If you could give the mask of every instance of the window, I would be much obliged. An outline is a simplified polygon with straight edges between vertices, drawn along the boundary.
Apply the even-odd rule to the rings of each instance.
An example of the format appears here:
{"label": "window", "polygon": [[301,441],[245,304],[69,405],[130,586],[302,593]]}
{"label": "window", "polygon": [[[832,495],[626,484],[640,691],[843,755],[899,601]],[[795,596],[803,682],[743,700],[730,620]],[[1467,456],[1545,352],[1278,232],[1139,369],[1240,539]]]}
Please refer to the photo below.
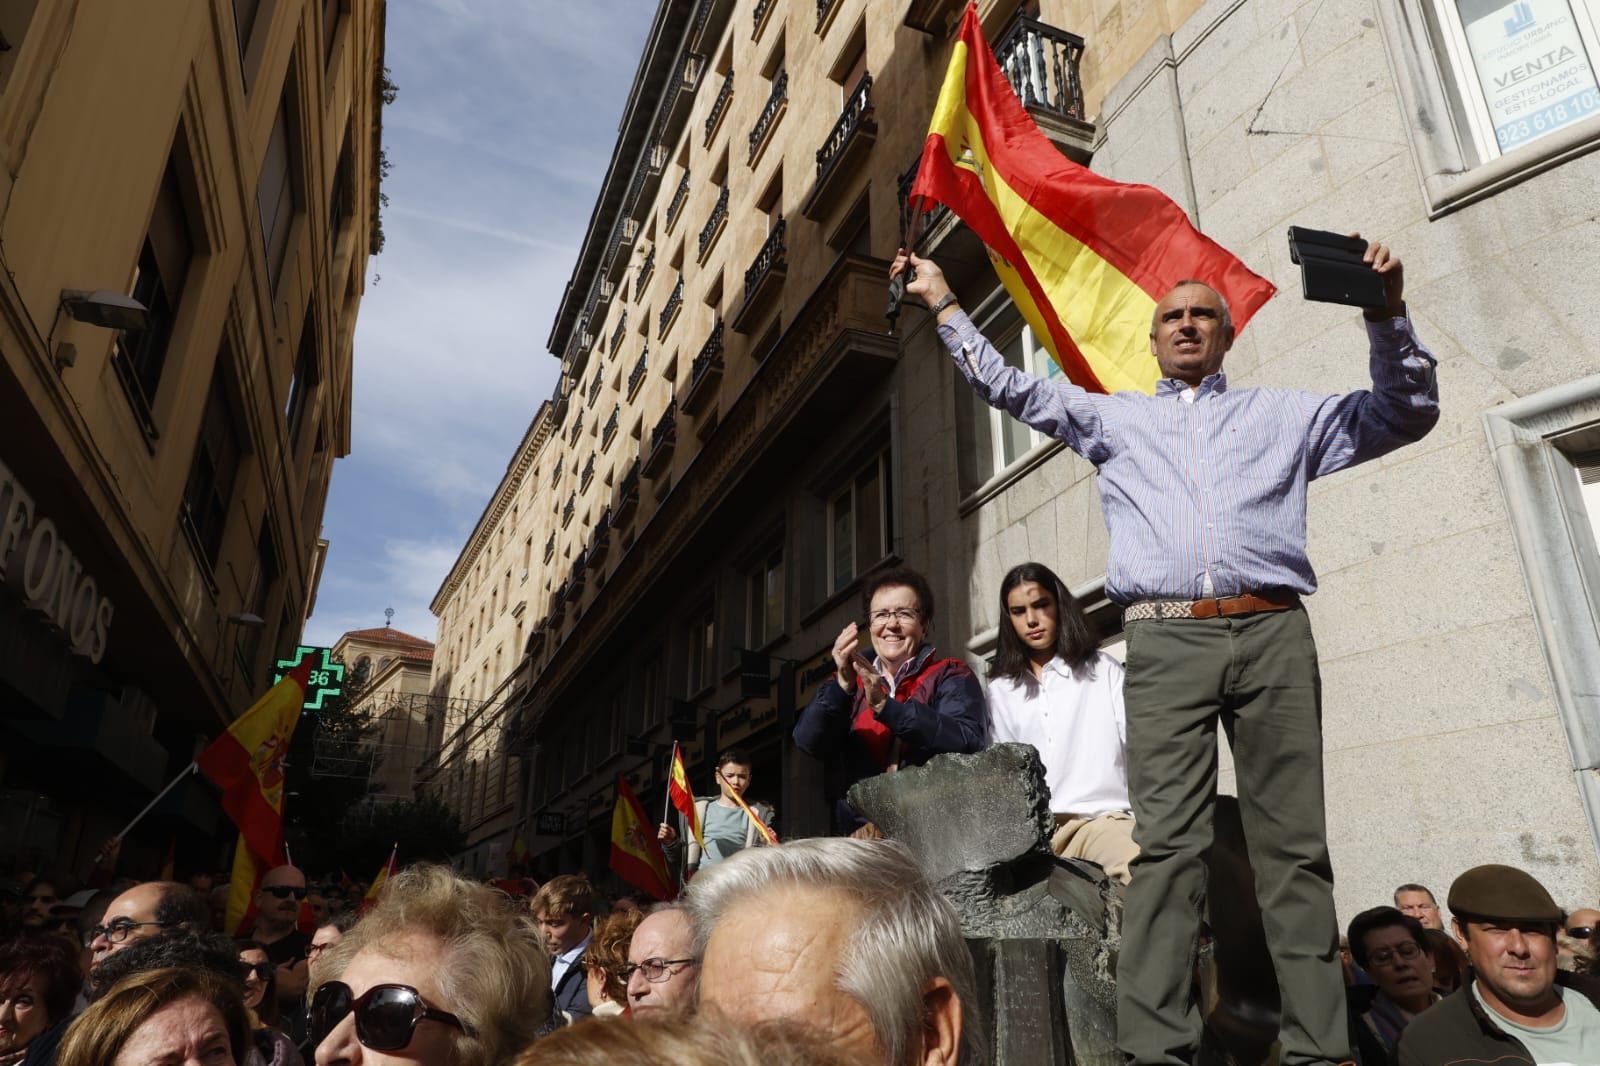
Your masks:
{"label": "window", "polygon": [[[257,199],[270,291],[276,296],[287,263],[289,238],[298,198],[293,174],[295,125],[292,119],[290,99],[286,90],[270,135],[258,184]],[[292,69],[287,84],[293,84],[294,77]]]}
{"label": "window", "polygon": [[715,622],[713,608],[708,604],[692,616],[688,629],[687,648],[687,694],[692,695],[710,687],[715,678]]}
{"label": "window", "polygon": [[349,220],[353,199],[351,168],[352,167],[350,133],[347,129],[338,160],[330,193],[328,230],[331,253],[337,255],[339,241]]}
{"label": "window", "polygon": [[752,649],[761,649],[784,632],[784,571],[783,554],[781,546],[772,551],[746,578],[746,622],[745,647]]}
{"label": "window", "polygon": [[661,722],[663,705],[661,698],[661,655],[659,650],[648,656],[644,667],[639,673],[639,682],[629,713],[627,728],[631,735],[641,735]]}
{"label": "window", "polygon": [[[965,497],[981,490],[993,479],[1013,467],[1050,438],[981,400],[967,382],[957,375],[957,442],[960,488]],[[1038,377],[1064,380],[1064,374],[1003,291],[998,289],[974,317],[988,337],[992,337],[1006,364]]]}
{"label": "window", "polygon": [[179,147],[170,159],[161,181],[148,230],[139,255],[130,292],[149,311],[149,328],[119,333],[111,359],[117,376],[147,438],[154,440],[157,436],[152,410],[166,360],[181,296],[195,251],[178,177]]}
{"label": "window", "polygon": [[829,593],[842,591],[860,574],[885,557],[891,544],[889,478],[886,453],[880,453],[859,470],[828,502],[828,536],[827,540]]}
{"label": "window", "polygon": [[1600,9],[1589,0],[1431,0],[1467,130],[1482,161],[1554,133],[1600,113],[1600,93],[1591,57],[1600,53],[1595,11]]}
{"label": "window", "polygon": [[242,450],[228,399],[225,368],[232,360],[225,347],[217,359],[180,511],[180,524],[209,570],[216,570]]}
{"label": "window", "polygon": [[317,350],[315,304],[310,304],[307,309],[297,352],[294,374],[291,380],[285,413],[289,434],[291,453],[298,443],[306,410],[309,405],[309,393],[319,380],[320,376]]}

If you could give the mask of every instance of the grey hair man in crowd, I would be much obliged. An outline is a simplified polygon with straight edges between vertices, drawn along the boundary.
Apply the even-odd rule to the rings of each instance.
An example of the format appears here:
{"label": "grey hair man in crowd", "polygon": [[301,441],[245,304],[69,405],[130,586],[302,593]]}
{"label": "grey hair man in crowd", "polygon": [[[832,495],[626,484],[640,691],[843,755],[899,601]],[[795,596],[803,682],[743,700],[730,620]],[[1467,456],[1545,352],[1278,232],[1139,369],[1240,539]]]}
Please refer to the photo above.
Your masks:
{"label": "grey hair man in crowd", "polygon": [[700,1009],[716,1011],[734,1020],[755,1023],[780,1017],[831,1035],[841,1048],[893,1066],[981,1066],[987,1055],[978,1017],[974,969],[953,907],[936,892],[903,845],[890,841],[821,838],[792,841],[782,847],[745,850],[699,873],[685,895],[695,926],[695,954],[700,960]]}

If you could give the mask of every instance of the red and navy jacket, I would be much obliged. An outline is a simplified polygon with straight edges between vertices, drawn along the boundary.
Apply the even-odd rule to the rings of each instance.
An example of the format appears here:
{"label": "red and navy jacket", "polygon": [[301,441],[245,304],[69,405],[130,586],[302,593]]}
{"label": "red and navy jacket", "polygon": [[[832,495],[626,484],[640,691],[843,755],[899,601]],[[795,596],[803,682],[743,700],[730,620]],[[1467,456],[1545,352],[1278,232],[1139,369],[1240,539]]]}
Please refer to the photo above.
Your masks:
{"label": "red and navy jacket", "polygon": [[925,643],[897,677],[893,694],[876,715],[866,703],[863,685],[848,693],[839,686],[835,675],[830,675],[797,718],[793,738],[799,749],[826,761],[826,793],[833,806],[833,829],[840,835],[852,832],[865,822],[844,800],[850,785],[895,766],[919,766],[940,753],[976,753],[986,745],[989,733],[989,714],[982,686],[968,664],[960,658],[935,659],[933,646]]}

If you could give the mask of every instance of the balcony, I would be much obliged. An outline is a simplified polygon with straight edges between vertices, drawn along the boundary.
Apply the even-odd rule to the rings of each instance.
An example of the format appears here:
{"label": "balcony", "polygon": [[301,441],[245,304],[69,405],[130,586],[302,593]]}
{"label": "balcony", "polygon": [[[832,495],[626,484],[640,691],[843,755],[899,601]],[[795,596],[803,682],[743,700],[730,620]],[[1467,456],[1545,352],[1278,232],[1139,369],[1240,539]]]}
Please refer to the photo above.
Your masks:
{"label": "balcony", "polygon": [[769,98],[760,116],[749,134],[749,165],[754,166],[763,149],[770,139],[770,135],[785,112],[787,103],[787,70],[781,70],[773,81]]}
{"label": "balcony", "polygon": [[689,190],[690,175],[688,170],[686,169],[678,186],[668,205],[665,215],[665,227],[669,233],[672,229],[687,197]]}
{"label": "balcony", "polygon": [[693,361],[689,384],[683,398],[683,408],[686,413],[696,415],[715,398],[723,370],[724,328],[720,320],[713,329],[707,341]]}
{"label": "balcony", "polygon": [[766,23],[768,14],[777,6],[776,0],[757,0],[752,12],[753,20],[751,39],[754,40],[758,39]]}
{"label": "balcony", "polygon": [[699,235],[698,262],[704,263],[709,251],[726,226],[728,216],[729,188],[724,184],[711,214]]}
{"label": "balcony", "polygon": [[569,446],[575,446],[582,430],[582,417],[577,417],[574,421],[568,433],[568,440]]}
{"label": "balcony", "polygon": [[549,614],[550,625],[554,626],[559,623],[565,612],[565,604],[568,598],[568,582],[564,579],[551,595],[551,604]]}
{"label": "balcony", "polygon": [[555,550],[556,536],[553,532],[548,539],[544,548],[543,556],[543,560],[546,564],[552,559]]}
{"label": "balcony", "polygon": [[625,335],[628,318],[626,310],[621,315],[608,343],[608,354],[614,356]]}
{"label": "balcony", "polygon": [[641,467],[641,473],[645,476],[654,478],[666,469],[669,463],[675,441],[676,407],[675,403],[670,403],[652,430],[648,449]]}
{"label": "balcony", "polygon": [[592,482],[595,470],[595,457],[591,455],[582,470],[580,477],[579,491],[586,491],[588,487]]}
{"label": "balcony", "polygon": [[734,6],[733,0],[700,0],[691,29],[690,47],[708,50],[708,46],[714,46],[721,36],[721,32]]}
{"label": "balcony", "polygon": [[616,504],[613,511],[612,526],[620,525],[630,517],[637,507],[639,496],[640,464],[636,459],[623,476],[619,485]]}
{"label": "balcony", "polygon": [[602,432],[601,443],[602,450],[607,449],[618,432],[620,416],[620,405],[616,405]]}
{"label": "balcony", "polygon": [[865,158],[875,140],[877,131],[871,99],[872,77],[864,73],[825,142],[816,152],[816,182],[801,209],[805,217],[814,221],[821,220],[839,199],[842,191],[850,184],[853,177],[863,172]]}
{"label": "balcony", "polygon": [[681,274],[677,283],[658,317],[658,340],[663,339],[675,320],[681,308],[683,293],[683,280]]}
{"label": "balcony", "polygon": [[1024,107],[1049,139],[1067,156],[1082,165],[1090,162],[1095,127],[1085,120],[1079,67],[1085,43],[1081,37],[1027,16],[1018,16],[995,50],[996,58]]}
{"label": "balcony", "polygon": [[726,113],[732,97],[734,76],[731,70],[726,73],[720,90],[705,121],[704,146],[709,146]]}
{"label": "balcony", "polygon": [[554,490],[559,484],[564,465],[564,456],[557,461],[554,468],[551,481],[551,489]]}
{"label": "balcony", "polygon": [[840,6],[839,0],[817,0],[817,18],[815,31],[819,36],[825,34],[832,21],[832,17]]}
{"label": "balcony", "polygon": [[658,140],[647,149],[641,158],[626,196],[624,209],[631,217],[641,204],[648,205],[652,199],[669,157],[669,149]]}
{"label": "balcony", "polygon": [[561,525],[563,529],[569,525],[575,513],[575,494],[570,494],[568,500],[563,508],[561,516]]}
{"label": "balcony", "polygon": [[620,268],[626,264],[629,252],[640,231],[639,223],[630,217],[624,216],[617,219],[605,258],[602,274],[608,284],[615,284]]}
{"label": "balcony", "polygon": [[587,567],[587,552],[579,552],[573,561],[569,578],[564,584],[568,600],[576,600],[581,592],[585,581],[585,574]]}
{"label": "balcony", "polygon": [[735,332],[749,333],[754,331],[760,311],[778,292],[787,269],[785,236],[786,220],[779,218],[750,268],[745,273],[744,302],[731,324]]}
{"label": "balcony", "polygon": [[611,512],[609,507],[601,516],[595,525],[592,533],[590,547],[586,554],[589,567],[598,573],[609,548],[612,523]]}
{"label": "balcony", "polygon": [[601,371],[597,370],[595,375],[588,390],[587,397],[587,403],[590,407],[595,403],[600,393],[603,383],[603,375]]}
{"label": "balcony", "polygon": [[629,374],[627,385],[627,397],[630,402],[636,395],[646,376],[648,360],[648,346],[647,344]]}
{"label": "balcony", "polygon": [[686,120],[706,66],[705,55],[686,51],[666,89],[654,126],[655,137],[663,144],[671,144],[676,142],[678,132]]}
{"label": "balcony", "polygon": [[635,287],[635,297],[638,298],[653,274],[656,250],[652,247],[639,269]]}

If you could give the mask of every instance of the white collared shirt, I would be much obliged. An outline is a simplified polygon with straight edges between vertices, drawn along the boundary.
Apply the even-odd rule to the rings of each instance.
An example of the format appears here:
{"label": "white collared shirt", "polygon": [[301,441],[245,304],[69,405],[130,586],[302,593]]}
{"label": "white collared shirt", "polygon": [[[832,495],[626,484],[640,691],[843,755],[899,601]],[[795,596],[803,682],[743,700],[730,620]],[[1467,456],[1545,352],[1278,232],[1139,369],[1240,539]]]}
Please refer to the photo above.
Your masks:
{"label": "white collared shirt", "polygon": [[1127,780],[1126,733],[1122,688],[1124,669],[1118,661],[1103,651],[1075,675],[1060,656],[1053,659],[1035,680],[1030,669],[1017,679],[996,678],[990,682],[988,692],[993,741],[1030,743],[1040,752],[1054,813],[1087,816],[1131,810]]}
{"label": "white collared shirt", "polygon": [[558,986],[568,969],[578,960],[589,944],[592,938],[592,931],[579,944],[565,952],[558,955],[552,960],[551,977],[551,985],[552,989]]}

